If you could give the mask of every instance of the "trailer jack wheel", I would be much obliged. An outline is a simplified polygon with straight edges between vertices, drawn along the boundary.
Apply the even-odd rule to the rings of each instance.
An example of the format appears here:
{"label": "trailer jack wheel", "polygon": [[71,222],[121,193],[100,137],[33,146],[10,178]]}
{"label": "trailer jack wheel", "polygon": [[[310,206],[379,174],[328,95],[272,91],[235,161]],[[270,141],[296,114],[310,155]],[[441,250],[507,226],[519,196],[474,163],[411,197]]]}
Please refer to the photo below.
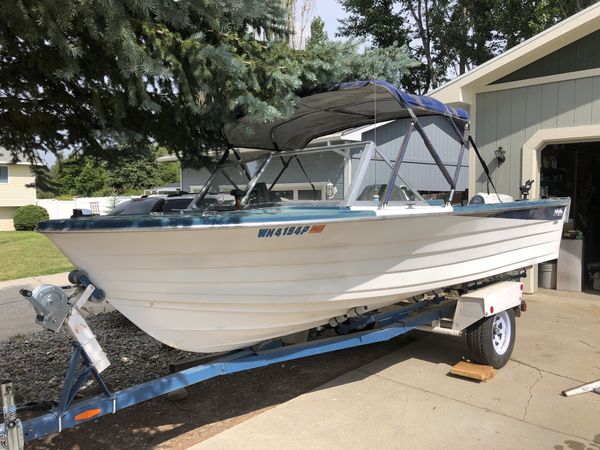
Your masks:
{"label": "trailer jack wheel", "polygon": [[497,369],[502,368],[509,360],[513,350],[516,335],[514,311],[510,309],[485,318],[467,328],[467,339],[471,356],[471,360],[476,363],[490,365]]}

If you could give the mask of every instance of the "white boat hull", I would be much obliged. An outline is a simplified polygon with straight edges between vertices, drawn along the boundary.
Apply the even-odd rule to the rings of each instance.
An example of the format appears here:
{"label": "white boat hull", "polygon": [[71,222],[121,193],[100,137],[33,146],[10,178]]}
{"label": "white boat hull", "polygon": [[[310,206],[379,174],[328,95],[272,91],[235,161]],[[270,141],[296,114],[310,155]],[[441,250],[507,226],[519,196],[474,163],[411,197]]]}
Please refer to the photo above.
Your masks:
{"label": "white boat hull", "polygon": [[258,342],[321,325],[357,306],[379,307],[419,293],[506,272],[556,258],[559,250],[563,220],[537,220],[434,213],[411,216],[391,215],[348,221],[325,221],[322,231],[259,238],[259,229],[279,227],[272,224],[135,230],[44,232],[66,254],[76,267],[86,271],[94,283],[104,290],[110,303],[145,332],[169,346],[193,352],[219,352],[248,346]]}

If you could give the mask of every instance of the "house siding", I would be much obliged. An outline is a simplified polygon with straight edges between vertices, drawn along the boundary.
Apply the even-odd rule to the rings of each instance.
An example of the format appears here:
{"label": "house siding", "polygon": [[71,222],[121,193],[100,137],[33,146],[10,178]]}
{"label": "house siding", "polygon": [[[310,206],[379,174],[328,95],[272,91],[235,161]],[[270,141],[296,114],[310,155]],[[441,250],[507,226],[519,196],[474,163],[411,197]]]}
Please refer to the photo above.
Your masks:
{"label": "house siding", "polygon": [[[416,131],[413,131],[400,171],[400,176],[418,191],[449,191],[450,187],[425,147],[421,138]],[[441,116],[425,116],[418,119],[447,169],[453,176],[457,166],[460,147],[460,142],[455,132],[446,118]],[[395,160],[403,138],[410,121],[403,118],[367,132],[363,134],[362,140],[375,142],[382,153],[391,161]],[[465,151],[456,190],[461,191],[468,188],[468,155]],[[378,182],[386,182],[386,180],[378,178]]]}
{"label": "house siding", "polygon": [[35,178],[30,169],[30,165],[11,165],[1,164],[8,167],[8,183],[0,183],[0,207],[15,207],[30,204],[35,204],[36,200],[36,192],[35,188],[26,186],[35,182]]}
{"label": "house siding", "polygon": [[[331,182],[338,188],[338,197],[343,197],[344,182],[342,172],[343,156],[330,152],[315,154],[309,154],[300,156],[302,167],[294,160],[279,178],[278,184],[309,184],[309,180],[314,183],[324,183]],[[191,186],[198,187],[204,185],[210,176],[210,171],[205,167],[198,169],[185,168],[182,172],[182,185],[184,190],[191,191]],[[276,179],[282,168],[282,162],[277,158],[272,161],[261,178],[269,184]],[[248,181],[243,173],[230,172],[229,174],[236,183],[245,186]],[[229,181],[221,179],[217,182],[229,185]]]}
{"label": "house siding", "polygon": [[600,67],[600,61],[598,57],[598,48],[600,48],[600,29],[566,46],[535,61],[508,75],[497,80],[490,84],[496,84],[510,82],[578,71],[592,69]]}
{"label": "house siding", "polygon": [[[523,144],[541,129],[600,124],[600,77],[588,77],[511,89],[482,93],[476,95],[476,123],[475,138],[484,159],[488,163],[494,183],[500,192],[518,196],[522,170],[521,165]],[[481,168],[476,167],[476,191],[486,191],[486,178]],[[494,153],[500,145],[506,152],[506,162],[498,168]]]}
{"label": "house siding", "polygon": [[0,231],[13,231],[14,229],[13,222],[13,218],[17,208],[15,207],[0,207]]}
{"label": "house siding", "polygon": [[181,174],[181,186],[183,191],[191,192],[191,188],[192,186],[196,187],[204,185],[210,176],[210,172],[207,168],[203,167],[198,169],[194,168],[183,168]]}

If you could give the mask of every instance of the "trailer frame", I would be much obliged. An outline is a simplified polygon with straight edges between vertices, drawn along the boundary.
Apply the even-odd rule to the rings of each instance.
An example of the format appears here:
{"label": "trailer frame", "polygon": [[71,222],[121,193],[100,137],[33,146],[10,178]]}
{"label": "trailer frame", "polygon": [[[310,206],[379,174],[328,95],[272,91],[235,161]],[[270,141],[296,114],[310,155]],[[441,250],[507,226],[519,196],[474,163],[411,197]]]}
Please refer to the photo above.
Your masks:
{"label": "trailer frame", "polygon": [[[281,338],[270,340],[250,348],[232,351],[213,360],[149,381],[114,392],[109,387],[100,374],[107,366],[103,358],[101,365],[85,348],[97,349],[90,345],[90,335],[86,334],[84,342],[76,333],[72,332],[74,338],[80,342],[73,342],[73,352],[58,404],[47,413],[21,422],[17,417],[17,408],[14,402],[14,387],[10,381],[2,382],[4,424],[0,423],[0,450],[21,450],[25,443],[101,417],[215,377],[301,358],[387,341],[416,329],[447,334],[460,335],[464,331],[440,326],[441,320],[453,318],[452,323],[465,323],[465,319],[455,317],[466,308],[461,307],[461,298],[448,298],[435,291],[428,299],[413,299],[410,303],[398,304],[389,310],[369,311],[367,307],[354,308],[345,315],[330,319],[330,325],[339,335],[288,345]],[[520,282],[495,282],[499,289],[490,289],[489,285],[478,291],[487,290],[497,296],[498,290],[509,287],[511,292],[520,292],[517,296],[495,308],[496,313],[509,309],[521,309]],[[91,376],[100,386],[102,393],[90,398],[74,401],[76,394]],[[481,301],[481,320],[489,315],[485,305],[489,295],[478,300],[477,291],[470,293],[466,305]],[[80,284],[82,295],[93,300],[90,294],[92,283],[86,276],[72,278]],[[82,306],[82,301],[78,300],[71,304],[74,313],[79,317],[78,307]],[[24,296],[31,302],[31,292],[24,292]],[[43,323],[38,312],[37,322]]]}

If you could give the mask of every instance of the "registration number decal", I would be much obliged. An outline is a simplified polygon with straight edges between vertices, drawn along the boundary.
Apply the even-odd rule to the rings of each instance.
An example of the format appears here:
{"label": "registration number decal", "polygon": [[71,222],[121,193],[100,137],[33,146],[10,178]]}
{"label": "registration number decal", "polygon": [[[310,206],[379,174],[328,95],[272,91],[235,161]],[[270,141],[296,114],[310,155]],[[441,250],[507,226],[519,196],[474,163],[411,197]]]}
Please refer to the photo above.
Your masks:
{"label": "registration number decal", "polygon": [[327,225],[324,224],[323,224],[309,226],[307,225],[299,226],[294,226],[274,228],[260,228],[258,231],[258,238],[267,238],[289,236],[309,234],[322,233]]}

